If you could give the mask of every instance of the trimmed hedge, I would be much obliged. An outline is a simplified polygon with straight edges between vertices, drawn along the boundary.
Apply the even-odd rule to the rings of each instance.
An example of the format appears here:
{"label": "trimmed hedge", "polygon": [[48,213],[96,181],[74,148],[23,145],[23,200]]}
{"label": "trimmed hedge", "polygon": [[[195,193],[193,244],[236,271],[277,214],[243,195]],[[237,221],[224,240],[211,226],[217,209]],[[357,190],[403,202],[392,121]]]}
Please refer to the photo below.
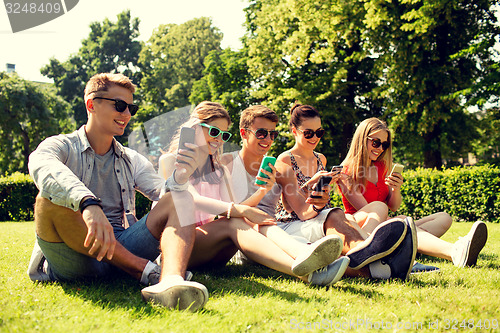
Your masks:
{"label": "trimmed hedge", "polygon": [[[500,223],[500,168],[488,165],[469,167],[457,167],[441,171],[430,169],[421,169],[407,171],[403,173],[405,181],[402,187],[403,202],[400,208],[396,213],[419,218],[436,212],[443,211],[447,212],[457,221],[472,221],[481,220],[491,222]],[[32,220],[34,200],[38,192],[29,175],[17,173],[7,177],[0,177],[0,221],[13,221]],[[151,202],[139,193],[136,194],[136,211],[139,218],[145,215],[151,207]],[[339,195],[332,192],[333,206],[342,207],[342,203]]]}
{"label": "trimmed hedge", "polygon": [[28,221],[33,220],[34,204],[38,191],[30,176],[19,172],[16,172],[9,176],[5,177],[0,177],[0,221]]}
{"label": "trimmed hedge", "polygon": [[[456,167],[442,171],[421,168],[403,172],[404,180],[401,190],[403,201],[399,210],[391,215],[405,215],[420,218],[441,211],[447,212],[457,221],[472,221],[481,220],[500,224],[500,168],[490,165],[470,167]],[[343,207],[341,197],[338,193],[332,193],[332,202],[334,206]]]}

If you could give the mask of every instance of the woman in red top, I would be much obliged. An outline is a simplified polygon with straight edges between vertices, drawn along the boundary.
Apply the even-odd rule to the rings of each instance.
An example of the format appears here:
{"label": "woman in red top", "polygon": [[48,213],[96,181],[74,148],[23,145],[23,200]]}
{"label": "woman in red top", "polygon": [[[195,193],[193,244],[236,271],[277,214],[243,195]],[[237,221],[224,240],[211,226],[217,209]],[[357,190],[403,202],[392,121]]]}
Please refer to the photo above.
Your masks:
{"label": "woman in red top", "polygon": [[[403,183],[403,176],[398,173],[388,174],[392,164],[392,146],[391,133],[385,122],[375,118],[369,118],[360,123],[355,132],[347,155],[343,163],[343,172],[347,174],[348,181],[338,182],[346,212],[352,214],[371,202],[378,201],[385,202],[390,210],[395,211],[400,207],[402,200],[400,188]],[[439,238],[449,229],[452,223],[452,219],[450,215],[444,212],[439,212],[414,221],[417,227],[418,249],[419,253],[451,260],[458,267],[475,265],[478,255],[487,240],[487,229],[484,222],[476,222],[467,236],[463,237],[454,244],[444,241]],[[360,226],[369,233],[376,227],[376,220],[370,222]]]}

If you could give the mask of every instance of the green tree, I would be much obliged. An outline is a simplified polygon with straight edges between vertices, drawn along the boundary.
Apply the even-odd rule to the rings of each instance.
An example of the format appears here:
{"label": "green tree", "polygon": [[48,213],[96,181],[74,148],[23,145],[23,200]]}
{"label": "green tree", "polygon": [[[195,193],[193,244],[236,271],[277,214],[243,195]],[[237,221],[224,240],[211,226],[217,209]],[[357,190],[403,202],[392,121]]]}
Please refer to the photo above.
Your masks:
{"label": "green tree", "polygon": [[2,149],[0,151],[0,175],[10,174],[16,171],[27,173],[28,156],[38,145],[46,137],[64,132],[71,132],[74,128],[74,123],[71,113],[71,108],[69,104],[56,94],[55,88],[48,84],[38,84],[22,79],[16,74],[7,74],[0,71],[0,116],[2,120],[0,124],[0,141]]}
{"label": "green tree", "polygon": [[248,57],[245,49],[238,51],[234,51],[229,48],[222,50],[214,50],[209,53],[205,59],[204,64],[203,77],[194,82],[189,100],[194,105],[206,100],[218,102],[225,106],[230,114],[233,125],[230,130],[233,134],[231,141],[238,144],[240,140],[238,126],[240,112],[249,106],[260,102],[252,97],[250,93],[252,78],[249,72],[247,63]]}
{"label": "green tree", "polygon": [[82,45],[76,54],[71,55],[68,60],[61,62],[54,58],[50,59],[50,63],[41,69],[42,74],[54,80],[55,85],[58,90],[58,94],[71,104],[78,127],[87,121],[87,114],[83,98],[83,94],[86,82],[95,74],[103,72],[122,73],[130,78],[137,84],[141,78],[137,67],[138,59],[142,46],[137,39],[139,35],[139,18],[132,19],[129,9],[117,15],[117,22],[113,22],[106,18],[102,23],[96,22],[91,23],[89,36],[82,41]]}
{"label": "green tree", "polygon": [[[492,9],[499,0],[449,1],[408,0],[397,2],[366,0],[361,2],[296,0],[281,2],[277,0],[253,0],[247,10],[247,29],[246,44],[249,49],[249,66],[254,82],[253,96],[262,99],[286,118],[290,103],[296,100],[314,105],[322,112],[324,125],[329,132],[319,148],[335,161],[343,157],[356,123],[370,115],[386,118],[396,133],[396,157],[401,160],[430,167],[440,166],[442,158],[455,158],[470,149],[476,126],[475,118],[466,110],[467,100],[473,101],[472,97],[487,99],[493,85],[498,88],[498,66],[491,48],[498,34],[497,20]],[[474,88],[487,93],[473,95]]]}
{"label": "green tree", "polygon": [[137,115],[136,120],[142,122],[168,111],[188,105],[193,83],[201,78],[204,67],[203,60],[213,50],[220,50],[220,43],[222,39],[222,34],[217,28],[213,27],[210,19],[204,17],[194,19],[179,25],[171,24],[159,26],[153,33],[141,52],[139,60],[139,66],[142,72],[141,89],[141,94],[143,98],[143,104]]}
{"label": "green tree", "polygon": [[494,107],[480,112],[479,121],[479,130],[478,128],[479,135],[474,144],[474,152],[481,160],[486,162],[500,164],[500,108]]}
{"label": "green tree", "polygon": [[396,2],[382,2],[375,0],[365,1],[366,14],[364,20],[367,28],[366,35],[369,47],[377,54],[377,71],[382,83],[381,88],[378,92],[385,100],[387,115],[391,121],[391,126],[396,132],[397,155],[414,163],[422,161],[425,167],[441,167],[443,157],[454,158],[471,149],[471,143],[476,135],[474,118],[466,109],[465,101],[470,97],[463,93],[473,87],[484,77],[481,68],[492,65],[492,47],[498,34],[497,20],[494,14],[494,5],[498,5],[498,0],[461,0],[452,2],[440,0],[416,0]]}
{"label": "green tree", "polygon": [[[276,0],[256,1],[252,2],[247,11],[247,29],[246,44],[249,49],[249,67],[256,83],[253,95],[268,104],[280,114],[284,124],[288,122],[290,105],[295,101],[315,106],[322,114],[323,126],[327,131],[325,138],[318,147],[328,158],[331,163],[339,163],[345,155],[357,122],[366,117],[382,115],[381,102],[369,94],[376,86],[377,77],[372,74],[374,59],[363,47],[362,30],[363,26],[356,23],[361,21],[363,4],[350,2],[324,1],[323,2],[295,0],[284,2]],[[293,142],[281,142],[283,149],[289,147]],[[284,125],[281,132],[286,134],[288,125]]]}

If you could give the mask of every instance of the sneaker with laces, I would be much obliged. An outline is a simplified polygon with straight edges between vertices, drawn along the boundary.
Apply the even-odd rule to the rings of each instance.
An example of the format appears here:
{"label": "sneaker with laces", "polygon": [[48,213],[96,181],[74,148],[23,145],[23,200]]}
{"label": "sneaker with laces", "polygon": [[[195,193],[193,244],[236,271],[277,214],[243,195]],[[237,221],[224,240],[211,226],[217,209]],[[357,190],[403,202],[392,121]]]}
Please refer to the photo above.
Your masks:
{"label": "sneaker with laces", "polygon": [[209,297],[207,288],[203,285],[199,283],[191,281],[186,281],[180,276],[170,276],[157,284],[145,288],[141,290],[142,299],[145,301],[150,301],[164,306],[170,309],[186,310],[194,312],[198,310],[204,306],[208,300]]}
{"label": "sneaker with laces", "polygon": [[348,266],[350,260],[347,256],[342,256],[336,260],[332,263],[314,272],[309,274],[308,279],[309,283],[313,285],[328,286],[334,284],[340,280],[344,274]]}
{"label": "sneaker with laces", "polygon": [[368,264],[386,256],[396,249],[405,237],[407,230],[407,225],[402,218],[394,218],[379,224],[366,240],[345,254],[350,258],[349,267],[353,269],[359,269]]}
{"label": "sneaker with laces", "polygon": [[487,228],[486,224],[482,221],[478,221],[473,224],[471,229],[467,235],[463,237],[460,237],[458,241],[454,243],[452,257],[452,261],[455,266],[460,267],[472,266],[476,265],[478,256],[480,252],[483,248],[487,240],[488,235]]}
{"label": "sneaker with laces", "polygon": [[293,273],[298,276],[304,276],[326,266],[331,263],[340,256],[343,246],[341,238],[337,235],[328,235],[307,246],[307,251],[296,258],[291,268]]}

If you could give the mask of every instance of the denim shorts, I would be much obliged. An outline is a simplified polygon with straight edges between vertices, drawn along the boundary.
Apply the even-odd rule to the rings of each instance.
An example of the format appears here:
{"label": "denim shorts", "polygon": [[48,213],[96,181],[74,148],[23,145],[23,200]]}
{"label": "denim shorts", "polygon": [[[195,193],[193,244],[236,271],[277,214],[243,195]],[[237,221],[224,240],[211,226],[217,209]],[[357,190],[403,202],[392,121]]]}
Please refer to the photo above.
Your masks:
{"label": "denim shorts", "polygon": [[[51,243],[43,240],[37,236],[38,243],[49,265],[48,274],[52,280],[71,280],[101,278],[111,278],[122,273],[121,271],[110,264],[103,261],[100,262],[93,258],[77,252],[70,248],[64,243]],[[119,243],[123,245],[126,249],[135,255],[153,261],[160,254],[159,245],[159,241],[151,233],[146,225],[147,215],[126,229],[122,228],[114,228],[115,237]]]}

